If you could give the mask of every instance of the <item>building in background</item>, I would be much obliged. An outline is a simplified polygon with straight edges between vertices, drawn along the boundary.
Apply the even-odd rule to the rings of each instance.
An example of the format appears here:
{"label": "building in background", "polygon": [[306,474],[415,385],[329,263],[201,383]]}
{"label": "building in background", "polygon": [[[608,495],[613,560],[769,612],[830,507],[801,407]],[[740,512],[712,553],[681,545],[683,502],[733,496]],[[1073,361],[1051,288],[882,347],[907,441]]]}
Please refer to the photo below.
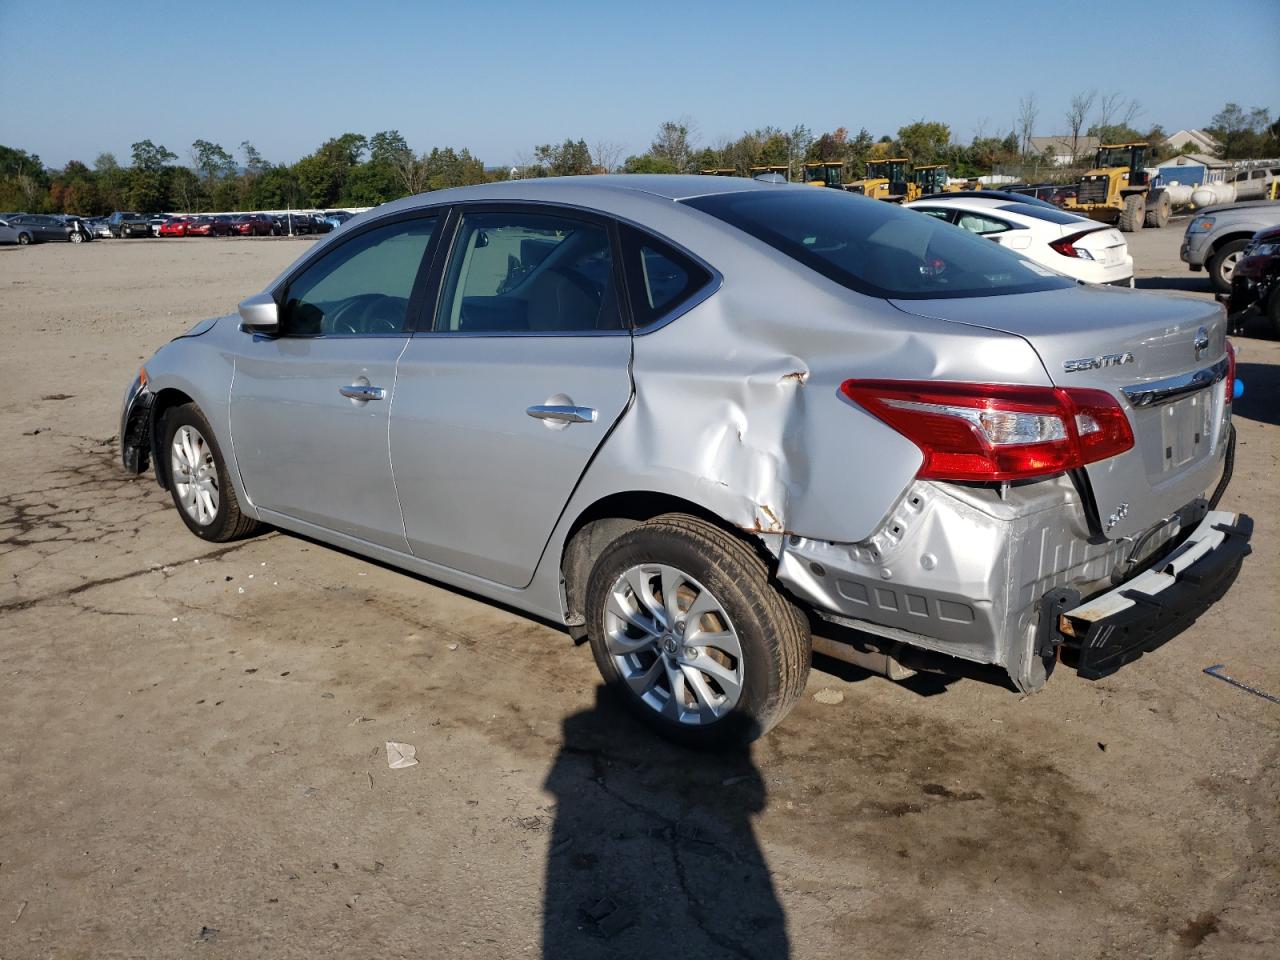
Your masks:
{"label": "building in background", "polygon": [[1169,152],[1177,152],[1189,149],[1193,153],[1216,156],[1221,146],[1213,136],[1201,129],[1184,129],[1166,137],[1162,144]]}

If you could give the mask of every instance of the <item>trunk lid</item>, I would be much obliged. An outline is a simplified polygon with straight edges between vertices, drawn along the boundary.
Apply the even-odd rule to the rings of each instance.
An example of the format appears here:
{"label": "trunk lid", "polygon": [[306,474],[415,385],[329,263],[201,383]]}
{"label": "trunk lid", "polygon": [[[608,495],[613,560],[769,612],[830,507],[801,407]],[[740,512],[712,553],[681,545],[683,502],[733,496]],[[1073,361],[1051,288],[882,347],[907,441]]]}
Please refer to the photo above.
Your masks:
{"label": "trunk lid", "polygon": [[[1073,243],[1075,247],[1088,251],[1096,261],[1105,265],[1112,265],[1122,262],[1127,254],[1127,243],[1122,233],[1116,228],[1104,228],[1092,230]],[[1075,225],[1063,225],[1063,237],[1079,232]]]}
{"label": "trunk lid", "polygon": [[[1087,466],[1104,534],[1113,539],[1138,535],[1214,486],[1221,468],[1230,413],[1221,376],[1226,358],[1226,315],[1220,305],[1206,301],[1082,285],[1068,289],[1015,296],[891,301],[904,312],[1010,333],[1026,340],[1036,351],[1054,385],[1106,390],[1123,405],[1134,433],[1135,446],[1126,453]],[[1173,389],[1198,376],[1182,393]],[[991,379],[1003,382],[997,371]]]}

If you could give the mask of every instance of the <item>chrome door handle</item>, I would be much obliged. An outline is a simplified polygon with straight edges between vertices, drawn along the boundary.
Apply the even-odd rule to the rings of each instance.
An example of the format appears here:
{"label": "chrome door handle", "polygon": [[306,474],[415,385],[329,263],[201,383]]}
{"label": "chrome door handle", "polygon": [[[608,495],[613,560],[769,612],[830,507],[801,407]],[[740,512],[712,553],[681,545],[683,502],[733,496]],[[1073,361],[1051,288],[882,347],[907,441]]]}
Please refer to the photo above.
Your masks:
{"label": "chrome door handle", "polygon": [[597,419],[597,411],[593,408],[569,405],[548,404],[528,406],[526,413],[529,417],[545,421],[553,421],[567,424],[593,422]]}
{"label": "chrome door handle", "polygon": [[385,399],[385,392],[384,388],[363,384],[356,384],[339,387],[338,391],[342,396],[361,401]]}

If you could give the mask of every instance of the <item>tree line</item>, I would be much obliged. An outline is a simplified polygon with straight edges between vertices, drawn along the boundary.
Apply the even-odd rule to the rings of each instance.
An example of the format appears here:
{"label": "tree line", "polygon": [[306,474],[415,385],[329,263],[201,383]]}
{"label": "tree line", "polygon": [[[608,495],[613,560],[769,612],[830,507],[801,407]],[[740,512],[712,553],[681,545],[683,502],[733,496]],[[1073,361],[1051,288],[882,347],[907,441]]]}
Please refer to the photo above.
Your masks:
{"label": "tree line", "polygon": [[[191,146],[185,159],[149,139],[132,144],[130,163],[123,166],[112,153],[100,153],[91,166],[77,160],[58,170],[47,169],[36,154],[0,145],[0,210],[98,215],[117,210],[241,210],[372,206],[413,194],[504,179],[602,173],[695,173],[716,168],[747,176],[753,167],[782,166],[797,180],[806,161],[843,162],[846,180],[863,176],[868,161],[904,155],[917,164],[945,163],[956,178],[1017,170],[1021,176],[1054,176],[1051,159],[1034,154],[1032,133],[1042,121],[1034,93],[1020,99],[1018,115],[1007,132],[988,133],[981,123],[968,145],[956,142],[947,123],[919,119],[877,139],[865,127],[854,133],[844,126],[818,135],[802,124],[786,129],[767,126],[714,142],[702,142],[696,123],[687,116],[662,123],[645,152],[624,157],[618,144],[580,139],[537,145],[510,168],[489,169],[466,148],[438,147],[415,153],[398,130],[336,136],[292,164],[268,163],[250,141],[241,142],[237,156],[219,144],[199,138]],[[1085,136],[1108,142],[1146,140],[1153,145],[1153,162],[1162,158],[1159,145],[1167,133],[1157,124],[1139,129],[1140,104],[1117,95],[1090,91],[1075,95],[1062,119],[1073,154],[1081,155]],[[1273,121],[1269,110],[1227,103],[1204,128],[1219,141],[1224,160],[1280,156],[1280,118]]]}

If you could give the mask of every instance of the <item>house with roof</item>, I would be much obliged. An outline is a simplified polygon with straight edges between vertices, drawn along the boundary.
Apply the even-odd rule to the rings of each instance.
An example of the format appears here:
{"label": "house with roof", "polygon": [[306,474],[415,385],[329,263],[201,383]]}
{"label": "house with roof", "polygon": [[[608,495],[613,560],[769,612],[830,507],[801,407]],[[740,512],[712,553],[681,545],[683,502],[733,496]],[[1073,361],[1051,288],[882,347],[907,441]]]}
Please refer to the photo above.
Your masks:
{"label": "house with roof", "polygon": [[1212,156],[1216,156],[1222,145],[1211,134],[1201,129],[1183,129],[1163,139],[1162,145],[1170,152],[1181,152],[1189,148],[1189,152]]}
{"label": "house with roof", "polygon": [[1160,185],[1180,184],[1186,186],[1197,186],[1213,182],[1222,182],[1234,165],[1211,155],[1196,153],[1187,153],[1169,157],[1151,169],[1157,178],[1154,182]]}
{"label": "house with roof", "polygon": [[1100,144],[1099,137],[1081,135],[1076,139],[1074,154],[1071,135],[1029,137],[1030,152],[1050,160],[1054,166],[1068,166],[1080,161],[1091,162]]}

